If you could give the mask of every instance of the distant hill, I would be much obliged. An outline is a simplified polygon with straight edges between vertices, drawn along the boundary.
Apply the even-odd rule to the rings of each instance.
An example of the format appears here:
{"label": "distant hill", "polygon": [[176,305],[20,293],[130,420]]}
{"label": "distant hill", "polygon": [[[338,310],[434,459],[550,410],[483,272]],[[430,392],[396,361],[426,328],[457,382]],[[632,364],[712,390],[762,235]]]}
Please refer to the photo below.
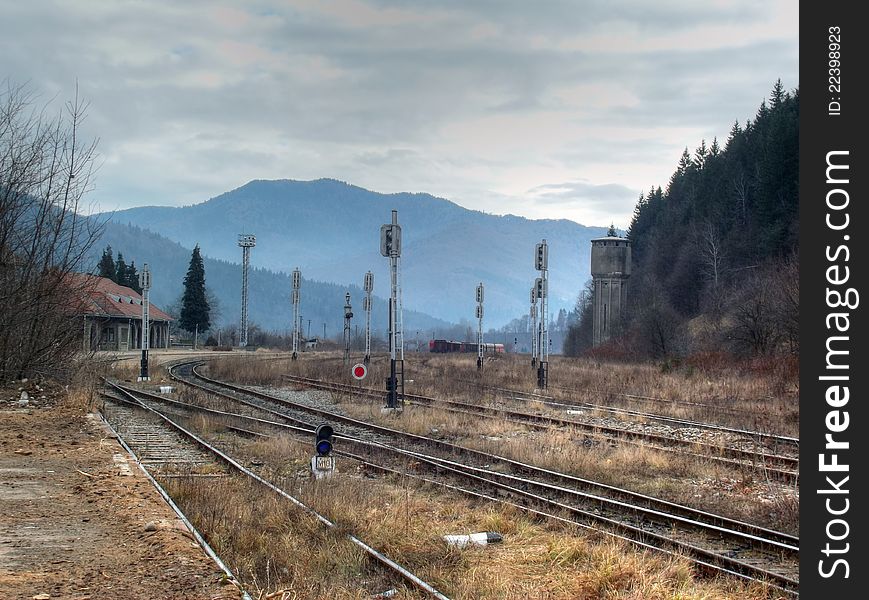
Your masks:
{"label": "distant hill", "polygon": [[[146,261],[150,265],[153,280],[151,294],[152,301],[159,306],[167,309],[180,297],[192,250],[150,231],[141,228],[107,222],[102,236],[92,251],[90,264],[96,265],[100,254],[107,244],[114,250],[122,252],[127,263],[134,261],[139,270]],[[354,324],[362,324],[362,292],[359,286],[346,286],[315,281],[303,277],[301,296],[301,312],[305,331],[311,318],[311,335],[322,335],[324,322],[330,337],[339,333],[343,328],[343,309],[345,292],[350,291],[355,314]],[[291,281],[289,275],[252,267],[249,280],[250,292],[249,319],[265,330],[283,332],[291,328],[292,310],[290,299]],[[214,325],[220,327],[240,322],[241,265],[203,256],[207,287],[217,296],[219,313]],[[405,332],[415,329],[428,330],[450,327],[451,323],[414,311],[405,310]],[[372,313],[372,327],[379,337],[385,337],[387,309],[386,301],[375,296]]]}
{"label": "distant hill", "polygon": [[[392,209],[397,209],[402,230],[402,277],[404,306],[448,321],[473,320],[475,286],[482,280],[486,285],[486,327],[499,326],[528,311],[529,293],[535,274],[532,262],[534,244],[545,237],[550,245],[550,290],[553,315],[561,308],[572,308],[579,290],[589,275],[590,239],[603,235],[605,228],[583,226],[568,220],[531,220],[514,216],[497,216],[466,209],[446,200],[426,194],[381,194],[334,180],[310,181],[255,181],[200,204],[182,207],[141,207],[105,215],[118,225],[134,225],[158,233],[188,249],[198,243],[206,257],[239,263],[238,233],[255,233],[258,245],[252,251],[252,265],[286,273],[299,266],[305,277],[319,281],[360,285],[367,269],[375,273],[375,293],[382,297],[388,296],[388,262],[379,253],[379,226],[389,221]],[[111,244],[127,254],[134,250],[119,239]],[[187,261],[171,269],[182,276]],[[136,248],[137,264],[145,254],[144,248]],[[227,262],[219,269],[232,269]]]}

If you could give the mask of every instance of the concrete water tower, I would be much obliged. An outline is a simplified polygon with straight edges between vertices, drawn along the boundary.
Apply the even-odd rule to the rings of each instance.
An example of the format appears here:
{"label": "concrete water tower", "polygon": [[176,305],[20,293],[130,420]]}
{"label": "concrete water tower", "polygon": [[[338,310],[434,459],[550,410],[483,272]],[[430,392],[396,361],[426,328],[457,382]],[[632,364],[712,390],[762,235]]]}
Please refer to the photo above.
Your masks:
{"label": "concrete water tower", "polygon": [[611,226],[606,237],[591,240],[592,245],[591,256],[591,274],[593,278],[593,345],[597,346],[619,333],[624,319],[626,319],[628,283],[631,271],[631,252],[630,241],[617,235],[615,228]]}

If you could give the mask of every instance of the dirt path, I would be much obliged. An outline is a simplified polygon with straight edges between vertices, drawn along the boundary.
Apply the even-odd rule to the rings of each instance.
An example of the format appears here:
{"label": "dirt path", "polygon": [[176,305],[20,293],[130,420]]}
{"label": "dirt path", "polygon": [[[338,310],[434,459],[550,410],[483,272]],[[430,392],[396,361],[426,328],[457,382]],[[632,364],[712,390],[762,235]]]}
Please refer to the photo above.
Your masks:
{"label": "dirt path", "polygon": [[5,408],[0,408],[0,598],[155,599],[235,599],[240,597],[234,586],[222,582],[222,573],[193,541],[169,507],[135,465],[127,462],[124,451],[99,423],[99,419],[79,409],[58,406],[26,410]]}

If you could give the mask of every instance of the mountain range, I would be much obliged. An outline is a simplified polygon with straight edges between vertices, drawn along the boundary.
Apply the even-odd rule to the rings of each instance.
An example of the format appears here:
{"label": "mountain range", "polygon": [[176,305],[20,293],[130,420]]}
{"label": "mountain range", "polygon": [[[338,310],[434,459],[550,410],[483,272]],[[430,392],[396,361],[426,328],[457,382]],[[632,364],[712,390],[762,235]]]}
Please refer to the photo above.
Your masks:
{"label": "mountain range", "polygon": [[[550,308],[553,315],[561,308],[572,308],[577,295],[589,274],[590,239],[606,235],[604,227],[587,227],[568,220],[532,220],[511,215],[499,216],[467,209],[452,202],[423,193],[381,194],[328,178],[313,181],[257,180],[201,203],[182,207],[146,206],[95,216],[107,223],[99,251],[108,244],[139,265],[147,261],[155,270],[154,301],[170,302],[179,296],[191,249],[198,243],[206,260],[206,280],[222,307],[220,320],[234,323],[239,312],[241,250],[237,245],[238,233],[256,234],[256,245],[251,252],[251,318],[267,329],[280,329],[291,321],[287,311],[274,305],[279,299],[286,307],[290,289],[288,273],[299,266],[310,291],[316,282],[317,294],[334,294],[328,314],[338,327],[345,289],[350,289],[357,309],[361,309],[361,285],[365,271],[371,270],[375,277],[374,295],[385,299],[389,294],[388,260],[379,254],[380,225],[390,221],[392,209],[397,210],[402,232],[401,276],[404,308],[408,311],[405,329],[438,327],[446,322],[474,321],[475,287],[481,281],[485,286],[485,328],[497,327],[528,311],[530,289],[537,274],[533,267],[534,245],[545,237],[549,246]],[[303,286],[302,314],[320,312],[320,306],[305,307]],[[158,287],[162,274],[167,278],[166,289]]]}

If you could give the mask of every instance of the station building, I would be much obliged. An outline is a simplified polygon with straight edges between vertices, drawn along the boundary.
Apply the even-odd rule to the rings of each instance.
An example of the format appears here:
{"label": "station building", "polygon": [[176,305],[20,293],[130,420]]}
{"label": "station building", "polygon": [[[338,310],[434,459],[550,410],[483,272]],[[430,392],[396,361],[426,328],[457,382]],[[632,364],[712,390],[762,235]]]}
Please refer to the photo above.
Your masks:
{"label": "station building", "polygon": [[[123,351],[141,349],[142,339],[142,296],[132,289],[118,284],[109,279],[87,274],[77,274],[74,288],[81,291],[81,298],[76,311],[83,319],[83,351],[100,350]],[[168,348],[170,340],[169,335],[169,325],[172,318],[152,303],[149,303],[149,348]]]}

